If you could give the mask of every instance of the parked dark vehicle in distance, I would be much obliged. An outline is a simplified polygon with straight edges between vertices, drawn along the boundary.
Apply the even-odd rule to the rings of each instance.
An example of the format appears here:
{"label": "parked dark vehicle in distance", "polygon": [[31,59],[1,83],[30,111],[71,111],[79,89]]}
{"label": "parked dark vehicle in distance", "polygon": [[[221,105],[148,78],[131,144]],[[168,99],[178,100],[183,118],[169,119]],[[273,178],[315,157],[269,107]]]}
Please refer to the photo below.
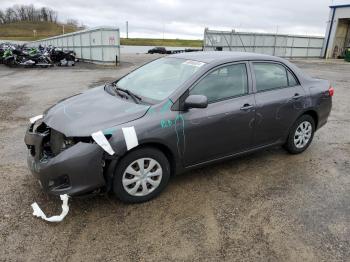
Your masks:
{"label": "parked dark vehicle in distance", "polygon": [[283,145],[291,154],[302,153],[310,144],[316,131],[326,123],[331,110],[333,90],[328,81],[309,77],[288,61],[277,57],[247,53],[225,52],[193,52],[172,55],[155,60],[141,67],[112,83],[92,89],[64,100],[46,110],[43,115],[32,119],[25,136],[25,142],[28,148],[28,165],[47,193],[58,195],[67,193],[72,196],[96,192],[113,191],[119,199],[125,202],[143,202],[155,197],[165,188],[171,176],[197,167],[276,145]]}
{"label": "parked dark vehicle in distance", "polygon": [[167,48],[161,47],[155,47],[149,50],[148,51],[149,54],[156,54],[154,53],[162,54],[166,54],[168,53],[166,49]]}

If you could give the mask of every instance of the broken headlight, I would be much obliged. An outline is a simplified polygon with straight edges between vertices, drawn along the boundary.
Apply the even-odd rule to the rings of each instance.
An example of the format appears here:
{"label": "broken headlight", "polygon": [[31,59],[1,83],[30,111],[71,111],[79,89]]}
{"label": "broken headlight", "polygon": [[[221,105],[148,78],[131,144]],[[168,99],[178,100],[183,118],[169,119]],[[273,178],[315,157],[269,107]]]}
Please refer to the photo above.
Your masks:
{"label": "broken headlight", "polygon": [[93,141],[91,137],[67,137],[63,136],[63,140],[61,144],[60,151],[66,150],[67,149],[76,144],[80,142],[85,143],[93,143]]}
{"label": "broken headlight", "polygon": [[50,137],[44,144],[44,150],[48,156],[55,156],[57,155],[63,151],[71,147],[80,142],[87,143],[92,143],[93,141],[91,137],[66,137],[65,135],[54,129],[50,129]]}
{"label": "broken headlight", "polygon": [[61,148],[61,152],[62,151],[74,145],[75,143],[76,145],[76,143],[73,138],[65,138],[63,141]]}

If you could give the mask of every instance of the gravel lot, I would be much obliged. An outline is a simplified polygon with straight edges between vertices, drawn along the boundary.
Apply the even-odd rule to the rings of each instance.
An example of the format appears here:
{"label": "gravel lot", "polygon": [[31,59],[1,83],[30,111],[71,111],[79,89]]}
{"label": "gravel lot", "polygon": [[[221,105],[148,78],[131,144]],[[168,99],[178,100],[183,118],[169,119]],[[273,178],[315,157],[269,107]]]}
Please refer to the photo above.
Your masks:
{"label": "gravel lot", "polygon": [[332,111],[328,124],[317,132],[310,148],[301,155],[290,155],[280,148],[271,149],[191,172],[174,178],[164,192],[154,200],[143,204],[133,205],[122,204],[111,195],[71,199],[69,213],[62,223],[51,224],[32,216],[31,205],[35,200],[48,216],[59,214],[61,203],[58,198],[46,197],[26,167],[26,149],[23,140],[29,117],[37,115],[60,99],[118,77],[155,56],[147,55],[128,56],[118,69],[84,64],[71,68],[37,69],[11,69],[0,65],[0,233],[0,261],[222,261],[349,261],[350,249],[350,64],[342,61],[295,60],[296,64],[315,77],[330,79],[335,88]]}

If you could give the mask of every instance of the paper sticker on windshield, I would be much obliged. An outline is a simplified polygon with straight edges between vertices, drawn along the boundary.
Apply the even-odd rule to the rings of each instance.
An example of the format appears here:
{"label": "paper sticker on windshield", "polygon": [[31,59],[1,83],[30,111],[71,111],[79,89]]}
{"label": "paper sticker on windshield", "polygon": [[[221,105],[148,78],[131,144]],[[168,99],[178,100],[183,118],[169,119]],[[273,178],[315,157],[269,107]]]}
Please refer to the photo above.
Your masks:
{"label": "paper sticker on windshield", "polygon": [[187,60],[181,64],[188,65],[199,67],[203,66],[205,63],[197,61],[191,60]]}

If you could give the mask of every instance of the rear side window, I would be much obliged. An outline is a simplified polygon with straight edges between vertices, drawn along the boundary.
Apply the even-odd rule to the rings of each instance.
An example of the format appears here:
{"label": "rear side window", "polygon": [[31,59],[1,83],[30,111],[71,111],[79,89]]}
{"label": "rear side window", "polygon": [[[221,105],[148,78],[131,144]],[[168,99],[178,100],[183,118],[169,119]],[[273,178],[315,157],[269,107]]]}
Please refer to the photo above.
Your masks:
{"label": "rear side window", "polygon": [[258,62],[260,63],[254,63],[253,62],[256,81],[256,88],[258,92],[263,91],[274,89],[281,88],[289,86],[288,82],[287,71],[283,66],[279,64],[269,63],[262,63]]}
{"label": "rear side window", "polygon": [[248,93],[248,89],[247,70],[245,64],[235,64],[222,67],[213,71],[206,76],[192,89],[189,94],[204,95],[208,98],[209,103],[226,99],[237,96],[243,95]]}

